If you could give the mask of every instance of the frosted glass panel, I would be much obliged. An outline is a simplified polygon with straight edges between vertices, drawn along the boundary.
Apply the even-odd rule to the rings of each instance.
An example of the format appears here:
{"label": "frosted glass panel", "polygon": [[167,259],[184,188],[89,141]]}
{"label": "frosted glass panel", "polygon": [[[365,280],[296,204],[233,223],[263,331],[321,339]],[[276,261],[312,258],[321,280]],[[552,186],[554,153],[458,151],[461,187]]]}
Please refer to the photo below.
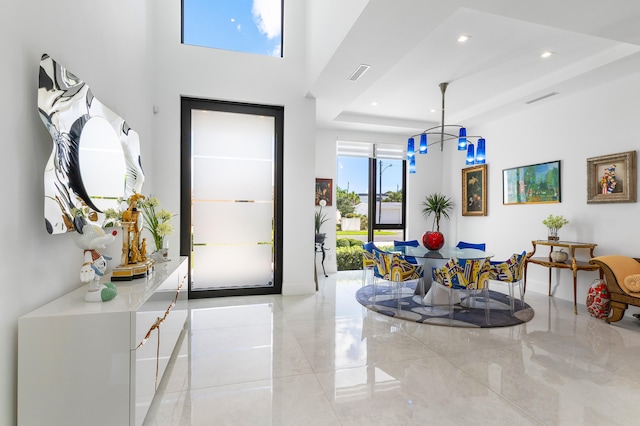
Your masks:
{"label": "frosted glass panel", "polygon": [[192,156],[197,157],[203,156],[224,157],[232,157],[244,159],[273,159],[274,117],[214,111],[192,110]]}
{"label": "frosted glass panel", "polygon": [[[215,244],[235,242],[240,243],[259,243],[272,241],[271,216],[273,209],[272,203],[256,203],[194,202],[192,211],[194,244]],[[229,223],[236,223],[240,226],[228,226]]]}
{"label": "frosted glass panel", "polygon": [[196,157],[193,160],[193,176],[194,182],[199,182],[194,185],[193,197],[197,200],[271,200],[273,191],[272,170],[272,162],[237,159],[208,158]]}
{"label": "frosted glass panel", "polygon": [[273,284],[272,260],[272,245],[220,245],[218,246],[194,246],[192,268],[192,290],[241,287],[260,287]]}
{"label": "frosted glass panel", "polygon": [[275,117],[215,111],[192,110],[192,240],[193,244],[192,261],[192,290],[262,287],[273,286],[273,218]]}

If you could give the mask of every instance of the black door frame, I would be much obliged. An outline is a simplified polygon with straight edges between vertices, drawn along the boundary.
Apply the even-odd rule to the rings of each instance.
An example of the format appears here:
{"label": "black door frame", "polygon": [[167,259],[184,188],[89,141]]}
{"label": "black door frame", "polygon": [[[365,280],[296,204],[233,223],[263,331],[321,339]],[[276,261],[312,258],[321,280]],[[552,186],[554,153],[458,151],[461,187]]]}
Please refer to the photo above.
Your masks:
{"label": "black door frame", "polygon": [[274,281],[272,286],[225,289],[212,289],[191,291],[191,266],[189,268],[189,280],[188,295],[190,299],[214,297],[247,295],[282,294],[282,265],[283,231],[282,227],[283,205],[283,150],[284,108],[279,106],[259,105],[233,102],[181,97],[181,158],[180,233],[180,254],[188,257],[189,265],[191,265],[192,239],[191,230],[192,226],[191,209],[191,181],[192,177],[191,162],[191,110],[206,110],[270,116],[275,118],[274,169],[274,201],[273,224],[274,252]]}
{"label": "black door frame", "polygon": [[378,196],[382,194],[382,189],[378,188],[378,162],[382,159],[374,158],[369,158],[368,194],[368,199],[373,201],[368,203],[368,241],[374,241],[374,234],[375,230],[402,230],[402,239],[404,240],[406,236],[406,160],[402,161],[402,188],[403,193],[402,202],[402,224],[381,224],[377,223],[378,205]]}

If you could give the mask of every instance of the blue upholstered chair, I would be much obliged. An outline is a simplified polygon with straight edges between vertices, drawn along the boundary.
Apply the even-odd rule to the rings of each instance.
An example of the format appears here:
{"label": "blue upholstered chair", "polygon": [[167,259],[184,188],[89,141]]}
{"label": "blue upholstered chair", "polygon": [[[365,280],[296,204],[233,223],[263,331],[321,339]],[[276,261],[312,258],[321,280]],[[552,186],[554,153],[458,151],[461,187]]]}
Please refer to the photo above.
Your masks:
{"label": "blue upholstered chair", "polygon": [[376,261],[374,251],[376,248],[373,242],[368,242],[363,245],[363,263],[362,286],[366,285],[367,281],[367,276],[371,276],[371,281],[375,280],[375,273]]}
{"label": "blue upholstered chair", "polygon": [[[402,284],[405,282],[419,279],[423,277],[423,269],[421,265],[412,264],[405,260],[403,255],[392,253],[374,249],[374,253],[376,258],[376,270],[382,276],[382,280],[389,281],[390,286],[395,284],[397,304],[398,310],[401,310],[402,288]],[[376,301],[377,285],[378,279],[374,279],[374,287],[373,304],[375,305]]]}
{"label": "blue upholstered chair", "polygon": [[460,249],[470,248],[485,251],[486,249],[486,244],[484,243],[470,243],[462,241],[459,241],[456,247]]}
{"label": "blue upholstered chair", "polygon": [[413,247],[417,247],[420,245],[419,244],[418,240],[405,240],[407,241],[394,240],[394,247],[399,247],[406,246]]}
{"label": "blue upholstered chair", "polygon": [[[417,247],[420,245],[419,244],[418,240],[408,240],[404,241],[394,240],[394,249],[398,249],[400,247]],[[405,260],[415,265],[419,264],[415,257],[411,256],[404,256]]]}
{"label": "blue upholstered chair", "polygon": [[442,268],[434,268],[433,273],[434,282],[449,289],[449,307],[452,312],[453,308],[454,290],[465,290],[466,294],[465,303],[471,308],[471,299],[473,299],[473,305],[475,305],[478,291],[482,291],[484,300],[486,322],[489,323],[489,312],[490,305],[488,280],[490,276],[490,264],[489,259],[472,259],[460,260],[453,258],[448,261]]}
{"label": "blue upholstered chair", "polygon": [[511,315],[514,315],[514,286],[518,285],[520,293],[521,309],[524,305],[523,274],[526,255],[526,250],[521,253],[514,253],[510,258],[505,261],[494,261],[490,262],[490,269],[489,278],[490,280],[502,282],[507,284],[509,289],[510,307]]}

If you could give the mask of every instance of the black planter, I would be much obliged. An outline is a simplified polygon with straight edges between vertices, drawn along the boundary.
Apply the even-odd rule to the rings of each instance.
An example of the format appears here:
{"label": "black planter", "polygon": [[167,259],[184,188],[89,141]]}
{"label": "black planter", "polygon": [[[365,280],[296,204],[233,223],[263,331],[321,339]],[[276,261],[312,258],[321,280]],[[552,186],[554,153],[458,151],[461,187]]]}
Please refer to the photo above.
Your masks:
{"label": "black planter", "polygon": [[321,244],[324,243],[324,242],[326,238],[326,233],[316,233],[315,236],[315,243]]}

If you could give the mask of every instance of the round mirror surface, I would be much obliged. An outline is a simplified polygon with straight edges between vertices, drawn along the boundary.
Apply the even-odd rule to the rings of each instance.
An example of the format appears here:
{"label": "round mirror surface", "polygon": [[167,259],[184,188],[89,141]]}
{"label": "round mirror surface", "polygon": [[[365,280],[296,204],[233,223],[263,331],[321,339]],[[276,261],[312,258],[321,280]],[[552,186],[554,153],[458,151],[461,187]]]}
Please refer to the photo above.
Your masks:
{"label": "round mirror surface", "polygon": [[92,117],[85,124],[80,135],[79,154],[79,164],[82,181],[87,193],[95,206],[102,211],[108,208],[117,209],[118,205],[117,198],[123,198],[126,173],[126,168],[124,154],[117,134],[109,122],[101,117]]}

